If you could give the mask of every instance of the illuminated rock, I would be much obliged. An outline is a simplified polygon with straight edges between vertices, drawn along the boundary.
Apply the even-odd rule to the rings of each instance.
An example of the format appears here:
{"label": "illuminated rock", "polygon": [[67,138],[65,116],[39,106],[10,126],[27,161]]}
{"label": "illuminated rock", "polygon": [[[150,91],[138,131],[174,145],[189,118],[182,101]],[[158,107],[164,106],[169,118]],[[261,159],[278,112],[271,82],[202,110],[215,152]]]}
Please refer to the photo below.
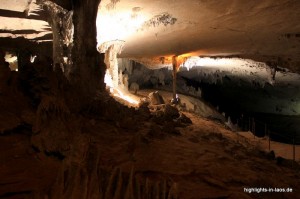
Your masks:
{"label": "illuminated rock", "polygon": [[149,101],[150,99],[150,104],[153,105],[158,105],[165,104],[164,100],[161,95],[160,95],[158,91],[156,91],[151,93],[148,95]]}

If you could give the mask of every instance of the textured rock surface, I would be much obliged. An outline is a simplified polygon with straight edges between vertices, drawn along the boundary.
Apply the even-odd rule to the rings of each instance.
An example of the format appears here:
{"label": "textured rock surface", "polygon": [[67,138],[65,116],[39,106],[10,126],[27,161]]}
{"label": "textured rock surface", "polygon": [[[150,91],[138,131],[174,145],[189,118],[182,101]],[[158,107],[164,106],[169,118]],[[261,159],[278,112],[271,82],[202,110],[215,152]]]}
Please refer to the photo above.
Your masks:
{"label": "textured rock surface", "polygon": [[164,100],[161,95],[160,95],[158,91],[154,91],[156,92],[151,92],[148,96],[148,97],[150,101],[150,105],[158,105],[165,104]]}
{"label": "textured rock surface", "polygon": [[[277,61],[278,56],[282,60],[280,64],[283,67],[287,67],[296,71],[299,65],[300,58],[299,51],[300,28],[298,23],[300,6],[298,1],[290,0],[277,1],[267,0],[241,1],[227,0],[217,1],[195,0],[181,1],[177,0],[169,1],[151,1],[145,0],[134,3],[130,1],[124,0],[117,2],[114,8],[109,10],[105,7],[111,0],[105,0],[101,2],[99,21],[98,24],[105,23],[111,29],[108,34],[105,28],[98,28],[100,33],[98,41],[120,39],[125,41],[125,46],[121,56],[126,57],[135,57],[141,60],[145,57],[153,58],[152,66],[162,56],[177,55],[189,53],[196,55],[237,55],[255,59],[259,61]],[[128,31],[121,34],[119,30],[124,27]],[[122,11],[122,15],[115,11]]]}
{"label": "textured rock surface", "polygon": [[[275,2],[271,0],[239,1],[230,0],[214,1],[198,1],[194,0],[182,1],[177,0],[169,1],[154,1],[145,0],[137,2],[132,2],[128,0],[113,1],[109,0],[103,0],[99,6],[98,29],[98,44],[115,40],[123,40],[126,44],[121,56],[135,58],[142,61],[141,57],[147,57],[151,60],[156,60],[165,56],[167,61],[169,55],[191,53],[204,56],[221,55],[237,55],[241,57],[250,58],[260,61],[277,61],[280,56],[280,66],[289,68],[295,71],[299,71],[300,51],[298,43],[300,38],[299,15],[300,6],[298,1],[292,0],[284,0]],[[0,14],[1,26],[0,37],[22,37],[42,41],[52,39],[51,32],[47,23],[41,20],[46,20],[45,14],[35,1],[22,0],[17,2],[1,0]],[[68,10],[73,6],[67,1],[54,1]]]}
{"label": "textured rock surface", "polygon": [[[186,113],[192,123],[174,107],[168,104],[160,106],[152,116],[145,102],[139,110],[125,107],[107,95],[104,89],[104,56],[97,53],[96,46],[96,18],[100,0],[91,0],[71,1],[57,0],[52,1],[63,8],[63,12],[55,12],[53,18],[65,19],[66,12],[73,11],[74,37],[70,58],[71,62],[67,74],[60,70],[53,70],[53,62],[62,62],[61,56],[66,49],[61,45],[69,42],[66,24],[52,24],[55,34],[61,33],[64,39],[55,36],[54,49],[53,56],[59,55],[59,59],[40,56],[39,61],[32,64],[29,59],[35,47],[30,47],[29,42],[21,50],[17,50],[19,69],[18,73],[9,71],[5,62],[0,56],[0,120],[0,198],[90,199],[151,198],[245,198],[250,196],[242,190],[245,186],[292,187],[295,192],[267,196],[271,198],[298,198],[299,176],[297,172],[298,164],[278,159],[279,166],[263,152],[245,140],[238,140],[235,134],[225,129],[219,124]],[[269,14],[261,16],[261,11],[272,11],[279,7],[284,11],[298,4],[294,1],[282,1],[273,5],[271,1],[253,1],[243,4],[236,1],[175,1],[170,2],[143,1],[154,13],[141,6],[129,7],[133,18],[138,18],[141,12],[151,13],[142,22],[140,32],[146,31],[143,47],[129,43],[126,54],[152,56],[156,50],[159,55],[167,53],[181,53],[188,50],[197,50],[195,46],[208,50],[208,54],[239,51],[242,47],[256,53],[256,45],[251,46],[244,40],[244,35],[231,26],[242,25],[233,23],[237,17],[244,17],[247,22],[258,18],[268,23]],[[50,30],[48,26],[37,28],[36,32],[25,27],[35,26],[35,20],[40,18],[33,13],[43,15],[36,3],[44,3],[50,1],[20,1],[15,8],[9,4],[17,1],[1,1],[1,22],[5,20],[3,32],[15,36],[44,33]],[[296,31],[298,27],[292,20],[294,16],[286,13],[278,12],[284,21],[291,19],[291,24],[282,26],[278,33],[282,35],[286,31]],[[257,29],[262,28],[255,23],[249,23],[250,34],[255,35],[254,42],[261,43],[260,37],[270,36],[266,33],[255,34]],[[120,0],[110,0],[100,7],[112,11],[116,10],[120,4],[129,2]],[[165,77],[162,72],[152,79],[153,84],[165,84]],[[163,39],[163,42],[148,43],[157,27],[160,31],[154,34],[157,39]],[[282,51],[277,51],[278,44],[270,42],[276,56],[281,56]],[[200,21],[199,26],[192,21],[184,22],[185,17],[190,18],[197,17]],[[258,11],[246,16],[236,8]],[[10,24],[6,19],[18,16],[17,23]],[[205,30],[207,18],[212,20],[208,22],[213,32]],[[261,53],[266,54],[271,51],[263,46]],[[297,35],[286,34],[286,38],[296,38]],[[10,49],[9,42],[0,47]],[[186,13],[186,8],[192,8],[187,16],[182,14]],[[182,122],[190,125],[182,129]],[[111,29],[100,23],[106,31]],[[159,58],[160,62],[166,62],[166,58]],[[275,30],[268,26],[269,33]],[[240,43],[230,43],[234,39]],[[183,31],[187,35],[181,38]],[[142,39],[137,35],[136,41]],[[193,35],[197,33],[201,39]],[[123,29],[119,26],[118,33]],[[24,26],[18,30],[18,25]],[[14,51],[19,46],[15,44]],[[164,8],[171,9],[165,12]],[[203,33],[199,27],[204,28]],[[232,36],[236,34],[243,36]],[[28,17],[29,21],[23,18]]]}

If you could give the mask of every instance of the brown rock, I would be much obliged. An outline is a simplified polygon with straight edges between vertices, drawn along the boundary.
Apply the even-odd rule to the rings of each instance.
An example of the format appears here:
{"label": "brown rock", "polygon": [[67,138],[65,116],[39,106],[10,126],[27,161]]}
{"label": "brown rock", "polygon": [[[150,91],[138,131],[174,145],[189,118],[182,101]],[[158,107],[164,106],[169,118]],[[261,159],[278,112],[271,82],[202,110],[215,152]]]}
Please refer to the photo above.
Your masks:
{"label": "brown rock", "polygon": [[170,118],[175,119],[179,117],[180,115],[178,109],[176,107],[172,106],[169,104],[167,104],[164,109],[164,115],[166,118]]}
{"label": "brown rock", "polygon": [[150,104],[152,105],[156,105],[165,104],[165,103],[162,97],[159,93],[160,92],[156,91],[151,93],[148,95],[149,101],[150,99]]}

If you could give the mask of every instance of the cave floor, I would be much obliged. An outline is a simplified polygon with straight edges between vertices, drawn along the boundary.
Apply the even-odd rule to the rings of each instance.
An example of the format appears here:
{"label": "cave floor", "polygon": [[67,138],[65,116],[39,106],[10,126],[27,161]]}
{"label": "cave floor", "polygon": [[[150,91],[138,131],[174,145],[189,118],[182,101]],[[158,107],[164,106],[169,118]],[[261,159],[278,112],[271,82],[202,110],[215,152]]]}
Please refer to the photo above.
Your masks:
{"label": "cave floor", "polygon": [[[111,121],[90,119],[86,124],[93,148],[97,148],[97,155],[102,168],[109,169],[118,168],[128,174],[133,168],[135,175],[153,182],[166,180],[170,185],[176,185],[177,198],[272,198],[300,198],[299,189],[300,191],[299,168],[292,167],[289,161],[284,161],[279,164],[257,145],[248,139],[243,139],[237,134],[229,130],[222,124],[186,112],[185,114],[192,120],[193,124],[185,127],[175,127],[181,134],[167,134],[158,124],[148,121],[123,128]],[[0,137],[0,198],[26,198],[25,195],[37,191],[47,193],[57,174],[58,168],[61,167],[63,161],[54,156],[44,154],[33,149],[29,142],[30,134],[20,132],[7,134]],[[245,193],[244,188],[257,188],[293,188],[293,193]]]}
{"label": "cave floor", "polygon": [[[181,98],[181,103],[185,103],[185,110],[196,115],[206,117],[217,119],[220,121],[226,122],[226,118],[215,110],[215,108],[201,100],[201,99],[190,96],[179,94],[180,100]],[[269,151],[269,142],[268,137],[260,137],[254,136],[252,132],[248,131],[240,131],[240,129],[237,129],[234,131],[240,135],[235,137],[238,139],[246,139],[254,145],[255,145],[262,150]],[[293,145],[270,140],[270,150],[274,151],[276,155],[288,159],[293,159]],[[159,90],[159,92],[166,102],[170,102],[172,98],[172,93],[167,91]],[[138,92],[137,96],[142,97],[146,97],[152,92],[157,91],[152,89],[143,89]],[[300,145],[295,145],[295,160],[300,162]]]}
{"label": "cave floor", "polygon": [[[275,152],[276,156],[279,156],[288,159],[293,159],[293,145],[274,141],[272,140],[270,140],[270,150],[272,150]],[[249,141],[252,142],[253,145],[257,145],[260,148],[265,151],[269,151],[269,141],[267,135],[266,137],[262,137],[252,136],[254,135],[250,132],[248,131],[238,132],[241,137],[242,135],[242,139],[245,138]],[[295,160],[298,162],[300,162],[300,145],[295,145]]]}

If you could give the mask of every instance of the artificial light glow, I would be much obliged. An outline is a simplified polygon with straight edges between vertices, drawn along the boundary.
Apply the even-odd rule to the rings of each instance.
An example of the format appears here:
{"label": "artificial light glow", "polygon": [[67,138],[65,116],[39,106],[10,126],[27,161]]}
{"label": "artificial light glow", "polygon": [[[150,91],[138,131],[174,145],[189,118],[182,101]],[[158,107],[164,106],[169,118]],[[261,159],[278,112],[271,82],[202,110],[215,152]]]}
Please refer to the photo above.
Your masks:
{"label": "artificial light glow", "polygon": [[115,40],[123,40],[125,41],[133,35],[142,25],[146,20],[146,16],[139,14],[134,15],[134,18],[132,15],[132,11],[130,10],[120,10],[116,11],[112,10],[108,10],[104,7],[100,7],[97,18],[96,22],[97,26],[97,39],[98,45],[100,45],[105,42]]}
{"label": "artificial light glow", "polygon": [[234,58],[211,58],[207,57],[203,58],[195,56],[192,56],[188,58],[187,59],[181,66],[186,67],[188,70],[194,67],[200,67],[198,66],[205,67],[228,67],[233,66],[246,64],[247,60],[245,60]]}
{"label": "artificial light glow", "polygon": [[114,89],[113,95],[116,97],[118,97],[125,100],[131,104],[135,105],[136,107],[139,103],[139,101],[140,100],[136,99],[138,97],[135,97],[131,94],[128,93],[128,90],[127,92],[124,90],[120,88],[115,88],[117,89]]}
{"label": "artificial light glow", "polygon": [[63,57],[63,60],[66,65],[68,62],[68,57]]}
{"label": "artificial light glow", "polygon": [[18,61],[17,56],[13,53],[6,52],[6,54],[4,58],[5,58],[5,61],[9,63],[9,67],[11,71],[17,71],[18,67]]}
{"label": "artificial light glow", "polygon": [[[186,62],[181,65],[181,70],[193,70],[198,72],[203,71],[207,71],[205,72],[211,71],[208,73],[214,73],[216,72],[221,74],[226,75],[226,73],[234,74],[240,77],[247,77],[247,80],[257,82],[261,85],[265,85],[265,81],[273,85],[275,82],[275,76],[274,71],[268,68],[266,64],[261,62],[257,62],[249,59],[233,58],[211,58],[207,57],[201,58],[203,57],[192,56],[187,59]],[[281,73],[276,73],[277,78]],[[212,78],[212,81],[216,82],[216,79]],[[222,81],[222,77],[220,74],[219,76]]]}
{"label": "artificial light glow", "polygon": [[139,102],[140,102],[138,97],[130,93],[124,89],[118,87],[114,87],[112,77],[109,73],[109,70],[106,70],[106,75],[105,73],[104,81],[111,94],[115,97],[118,98],[125,100],[127,102],[126,104],[130,106],[138,106]]}
{"label": "artificial light glow", "polygon": [[34,63],[35,59],[37,56],[35,54],[34,56],[30,56],[30,62],[33,63]]}
{"label": "artificial light glow", "polygon": [[186,58],[190,57],[194,55],[194,53],[185,53],[178,56],[179,57]]}
{"label": "artificial light glow", "polygon": [[114,91],[113,90],[112,87],[113,89],[113,83],[112,76],[110,75],[108,70],[107,69],[105,75],[104,79],[104,83],[105,83],[107,88],[110,88],[110,92]]}
{"label": "artificial light glow", "polygon": [[17,56],[13,54],[6,52],[5,57],[4,57],[6,62],[11,63],[17,61]]}

